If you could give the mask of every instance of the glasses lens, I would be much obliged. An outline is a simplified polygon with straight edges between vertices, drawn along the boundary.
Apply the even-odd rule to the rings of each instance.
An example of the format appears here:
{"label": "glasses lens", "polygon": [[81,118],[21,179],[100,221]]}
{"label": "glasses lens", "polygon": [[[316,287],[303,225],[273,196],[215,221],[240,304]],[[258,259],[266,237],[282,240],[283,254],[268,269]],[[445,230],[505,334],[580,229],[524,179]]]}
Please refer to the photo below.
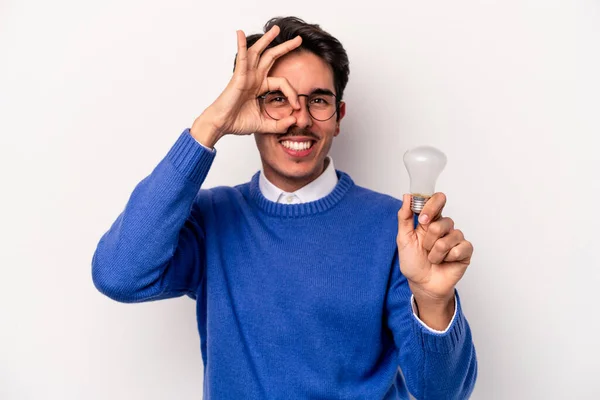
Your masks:
{"label": "glasses lens", "polygon": [[335,114],[336,110],[336,99],[334,95],[328,94],[313,94],[309,96],[308,102],[309,110],[312,117],[317,120],[322,121],[328,120]]}
{"label": "glasses lens", "polygon": [[263,105],[265,111],[272,119],[278,120],[286,117],[292,114],[293,108],[286,97],[280,92],[270,92],[265,95]]}

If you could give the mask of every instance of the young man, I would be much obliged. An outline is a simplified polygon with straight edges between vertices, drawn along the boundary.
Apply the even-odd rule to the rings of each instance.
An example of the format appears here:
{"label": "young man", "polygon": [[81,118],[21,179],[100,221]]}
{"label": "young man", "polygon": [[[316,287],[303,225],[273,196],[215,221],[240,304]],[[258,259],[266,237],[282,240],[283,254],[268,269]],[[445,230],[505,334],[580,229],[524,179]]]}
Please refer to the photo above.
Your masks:
{"label": "young man", "polygon": [[[204,367],[204,399],[375,399],[408,398],[407,388],[417,399],[452,399],[469,397],[477,376],[477,362],[469,328],[454,287],[469,265],[473,249],[450,218],[441,216],[446,197],[438,192],[426,204],[416,228],[408,194],[403,201],[357,186],[346,173],[334,169],[333,162],[327,155],[345,114],[343,91],[349,75],[348,59],[341,43],[320,28],[295,18],[279,18],[267,22],[264,35],[246,36],[238,30],[238,50],[233,77],[221,95],[184,131],[153,172],[136,186],[122,214],[100,240],[92,262],[93,282],[101,292],[120,302],[140,302],[187,295],[197,301],[197,316]],[[234,187],[200,189],[217,151],[212,147],[225,135],[254,135],[264,168],[247,183]]]}

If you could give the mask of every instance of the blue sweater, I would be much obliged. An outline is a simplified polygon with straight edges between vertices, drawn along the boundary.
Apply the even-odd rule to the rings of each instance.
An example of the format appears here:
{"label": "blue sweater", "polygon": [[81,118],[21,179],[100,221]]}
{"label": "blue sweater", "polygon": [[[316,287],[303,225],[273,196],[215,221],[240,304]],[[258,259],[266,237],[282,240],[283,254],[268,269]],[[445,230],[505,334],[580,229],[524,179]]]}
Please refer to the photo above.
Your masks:
{"label": "blue sweater", "polygon": [[406,280],[400,272],[396,243],[400,200],[360,187],[344,172],[336,171],[339,181],[333,192],[318,201],[292,205],[274,203],[263,197],[258,185],[258,173],[247,183],[234,187],[200,188],[216,155],[197,143],[186,129],[153,171],[136,186],[123,211],[100,240],[92,260],[92,278],[98,290],[116,301],[141,302],[187,295],[197,302],[197,318],[204,369],[204,399],[408,399],[407,389],[418,399],[460,399],[468,397],[473,388],[477,373],[477,362],[469,326],[462,312],[458,295],[457,315],[447,332],[440,334],[429,331],[414,318],[410,302],[411,293]]}

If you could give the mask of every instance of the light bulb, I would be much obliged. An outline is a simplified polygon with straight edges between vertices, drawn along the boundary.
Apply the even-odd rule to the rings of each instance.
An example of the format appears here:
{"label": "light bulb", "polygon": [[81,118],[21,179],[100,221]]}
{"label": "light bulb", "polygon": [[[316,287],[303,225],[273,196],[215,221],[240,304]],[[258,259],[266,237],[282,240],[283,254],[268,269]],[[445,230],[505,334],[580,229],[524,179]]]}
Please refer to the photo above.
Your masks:
{"label": "light bulb", "polygon": [[410,191],[412,195],[411,210],[418,215],[422,210],[425,203],[435,192],[435,187],[436,181],[446,165],[447,161],[446,155],[439,150],[431,146],[420,146],[407,151],[404,155],[403,159],[410,178]]}

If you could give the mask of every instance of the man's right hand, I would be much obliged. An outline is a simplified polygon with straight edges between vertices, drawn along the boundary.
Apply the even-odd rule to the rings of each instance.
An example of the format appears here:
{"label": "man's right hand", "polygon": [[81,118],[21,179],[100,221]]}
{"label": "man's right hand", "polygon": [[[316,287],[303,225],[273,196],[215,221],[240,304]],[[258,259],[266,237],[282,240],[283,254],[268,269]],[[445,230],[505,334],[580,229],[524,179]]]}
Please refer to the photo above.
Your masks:
{"label": "man's right hand", "polygon": [[282,77],[267,77],[268,73],[277,59],[300,46],[302,39],[298,36],[279,45],[265,51],[265,49],[279,33],[279,26],[274,26],[259,39],[254,45],[247,49],[245,33],[237,30],[237,40],[238,50],[234,74],[228,85],[218,98],[195,120],[190,130],[191,135],[198,141],[204,145],[212,148],[217,141],[226,134],[245,135],[256,133],[284,133],[297,121],[293,115],[280,120],[273,120],[261,112],[257,97],[268,91],[280,90],[289,100],[295,109],[300,109],[300,105],[296,91],[291,86],[287,79]]}

